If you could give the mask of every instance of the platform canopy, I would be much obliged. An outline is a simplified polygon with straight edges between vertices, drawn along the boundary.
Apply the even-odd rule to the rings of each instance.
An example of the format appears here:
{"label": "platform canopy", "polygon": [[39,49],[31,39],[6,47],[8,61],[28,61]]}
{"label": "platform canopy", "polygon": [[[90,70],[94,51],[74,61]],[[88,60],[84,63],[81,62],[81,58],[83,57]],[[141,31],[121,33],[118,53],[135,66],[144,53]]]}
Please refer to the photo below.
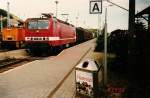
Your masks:
{"label": "platform canopy", "polygon": [[145,14],[150,14],[150,6],[146,8],[140,12],[136,14],[136,17],[139,17]]}
{"label": "platform canopy", "polygon": [[[6,18],[7,16],[7,11],[3,9],[0,9],[0,15],[2,15],[3,19],[8,19]],[[10,13],[10,18],[18,21],[19,22],[23,23],[23,20],[16,16]]]}
{"label": "platform canopy", "polygon": [[[145,19],[148,23],[148,30],[150,30],[150,6],[146,8],[140,12],[135,15],[135,18],[141,18]],[[146,16],[145,17],[145,15],[146,15]]]}

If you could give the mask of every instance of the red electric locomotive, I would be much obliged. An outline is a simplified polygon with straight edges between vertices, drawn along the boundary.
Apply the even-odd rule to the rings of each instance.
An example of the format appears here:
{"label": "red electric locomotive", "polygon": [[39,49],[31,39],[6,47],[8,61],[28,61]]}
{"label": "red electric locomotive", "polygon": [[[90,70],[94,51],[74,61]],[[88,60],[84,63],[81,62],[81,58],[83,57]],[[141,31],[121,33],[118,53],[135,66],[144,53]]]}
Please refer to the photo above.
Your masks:
{"label": "red electric locomotive", "polygon": [[74,26],[61,20],[57,19],[49,14],[42,14],[42,17],[38,18],[30,18],[26,20],[25,25],[25,40],[27,47],[27,48],[31,54],[32,53],[35,54],[52,52],[57,50],[65,46],[67,46],[76,42],[76,30]]}

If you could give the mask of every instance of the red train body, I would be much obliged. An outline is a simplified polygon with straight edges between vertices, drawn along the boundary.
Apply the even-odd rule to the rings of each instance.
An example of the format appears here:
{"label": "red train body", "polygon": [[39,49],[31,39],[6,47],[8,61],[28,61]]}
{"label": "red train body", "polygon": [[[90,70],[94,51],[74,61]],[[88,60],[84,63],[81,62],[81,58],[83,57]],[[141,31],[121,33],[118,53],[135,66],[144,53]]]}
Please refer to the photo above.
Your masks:
{"label": "red train body", "polygon": [[[55,18],[54,18],[50,16],[49,17],[35,18],[30,18],[26,20],[25,25],[25,41],[28,47],[31,52],[35,52],[42,48],[43,49],[49,48],[51,49],[55,47],[60,47],[71,44],[76,42],[76,30],[74,26],[70,24]],[[41,51],[45,51],[47,50],[43,50]]]}

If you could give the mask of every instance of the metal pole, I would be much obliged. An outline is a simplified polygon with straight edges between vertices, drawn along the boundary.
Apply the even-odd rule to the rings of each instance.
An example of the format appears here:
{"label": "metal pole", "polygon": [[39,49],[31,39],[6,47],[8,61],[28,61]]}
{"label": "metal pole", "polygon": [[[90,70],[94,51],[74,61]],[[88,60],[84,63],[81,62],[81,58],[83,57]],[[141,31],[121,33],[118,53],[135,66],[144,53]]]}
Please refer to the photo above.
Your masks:
{"label": "metal pole", "polygon": [[78,25],[78,16],[76,16],[76,28]]}
{"label": "metal pole", "polygon": [[67,16],[66,22],[68,22],[70,20],[68,19],[69,13]]}
{"label": "metal pole", "polygon": [[66,16],[66,21],[67,23],[69,19],[68,18],[69,14],[61,14],[62,16]]}
{"label": "metal pole", "polygon": [[97,30],[96,37],[98,37],[100,33],[99,30],[100,30],[99,25],[99,13],[98,15],[98,19]]}
{"label": "metal pole", "polygon": [[148,14],[148,29],[150,32],[150,14]]}
{"label": "metal pole", "polygon": [[100,34],[101,36],[101,14],[98,14],[98,31],[97,38]]}
{"label": "metal pole", "polygon": [[9,29],[10,25],[10,18],[9,5],[11,3],[7,2],[7,11],[8,9],[7,14],[7,26]]}
{"label": "metal pole", "polygon": [[57,7],[58,1],[57,0],[55,1],[56,5],[56,17],[57,19],[57,15],[58,5]]}
{"label": "metal pole", "polygon": [[137,66],[136,63],[137,61],[135,59],[135,51],[136,51],[134,47],[135,46],[134,37],[134,30],[135,26],[134,28],[135,22],[135,0],[129,0],[129,26],[128,24],[129,28],[128,26],[129,32],[129,39],[128,37],[129,41],[129,59],[128,57],[129,61],[128,59],[129,65],[128,66],[128,70],[129,84],[130,82],[129,86],[131,86],[135,83],[130,83],[133,82],[135,75],[135,69],[136,71],[135,67]]}
{"label": "metal pole", "polygon": [[106,6],[105,13],[105,28],[104,41],[104,83],[106,86],[107,82],[107,8]]}
{"label": "metal pole", "polygon": [[134,29],[135,19],[135,0],[129,0],[129,33],[132,34],[134,33]]}
{"label": "metal pole", "polygon": [[2,34],[3,26],[3,22],[2,15],[0,16],[1,26],[1,32]]}
{"label": "metal pole", "polygon": [[[75,17],[76,19],[76,27],[78,27],[78,22],[79,16],[79,12],[77,12],[77,16]],[[85,22],[84,23],[85,25]]]}

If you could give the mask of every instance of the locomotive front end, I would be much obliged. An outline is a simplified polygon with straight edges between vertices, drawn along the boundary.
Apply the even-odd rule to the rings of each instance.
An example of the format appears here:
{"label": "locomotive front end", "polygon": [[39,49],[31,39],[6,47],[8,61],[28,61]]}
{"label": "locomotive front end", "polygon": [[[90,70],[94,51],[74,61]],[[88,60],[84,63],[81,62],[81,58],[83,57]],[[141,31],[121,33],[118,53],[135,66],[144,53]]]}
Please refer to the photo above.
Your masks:
{"label": "locomotive front end", "polygon": [[52,32],[51,34],[52,31],[50,27],[51,26],[51,22],[49,21],[52,21],[48,18],[33,18],[31,19],[27,19],[25,26],[25,40],[27,48],[28,49],[30,53],[37,54],[41,52],[42,51],[48,51],[49,45],[50,36],[52,36]]}

